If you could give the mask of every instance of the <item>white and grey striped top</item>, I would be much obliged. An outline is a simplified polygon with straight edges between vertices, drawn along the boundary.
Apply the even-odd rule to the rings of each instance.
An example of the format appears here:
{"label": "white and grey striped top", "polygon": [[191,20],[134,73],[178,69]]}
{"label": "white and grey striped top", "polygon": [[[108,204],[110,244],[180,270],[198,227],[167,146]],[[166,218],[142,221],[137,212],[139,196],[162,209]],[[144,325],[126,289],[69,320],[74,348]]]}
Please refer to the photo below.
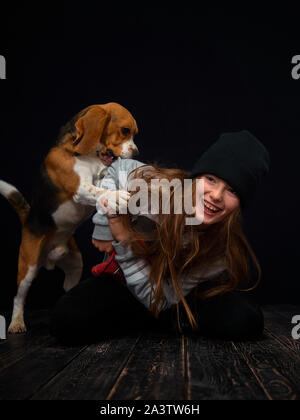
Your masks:
{"label": "white and grey striped top", "polygon": [[[94,238],[100,240],[113,240],[112,244],[116,252],[116,260],[119,264],[123,272],[128,288],[135,297],[148,309],[150,304],[151,285],[149,279],[150,267],[147,261],[139,257],[135,256],[129,247],[125,247],[123,242],[119,243],[114,240],[110,230],[108,220],[104,212],[99,208],[93,219],[95,226],[93,234]],[[100,182],[99,187],[112,190],[128,190],[128,176],[131,171],[145,164],[141,162],[131,159],[124,159],[118,158],[108,169],[106,175]],[[225,269],[224,262],[220,260],[204,272],[199,271],[191,273],[187,277],[183,275],[179,279],[181,290],[184,296],[190,293],[195,286],[200,283],[214,278],[222,273]],[[163,287],[166,301],[162,309],[166,309],[181,300],[174,290],[170,280],[166,278]],[[154,216],[148,214],[144,214],[145,217],[155,220]]]}

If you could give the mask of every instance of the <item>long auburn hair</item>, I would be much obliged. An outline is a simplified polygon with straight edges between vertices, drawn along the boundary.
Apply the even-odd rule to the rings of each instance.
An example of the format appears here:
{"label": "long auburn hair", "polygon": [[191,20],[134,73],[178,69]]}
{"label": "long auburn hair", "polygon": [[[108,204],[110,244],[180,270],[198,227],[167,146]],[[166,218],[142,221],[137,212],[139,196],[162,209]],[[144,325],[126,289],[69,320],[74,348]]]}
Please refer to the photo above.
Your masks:
{"label": "long auburn hair", "polygon": [[[214,263],[221,260],[227,271],[228,276],[220,275],[214,280],[211,288],[199,293],[196,286],[194,290],[194,297],[209,298],[225,292],[236,290],[250,291],[254,289],[261,280],[261,267],[243,232],[240,206],[219,223],[213,224],[204,229],[200,229],[196,226],[187,226],[185,222],[187,216],[184,211],[180,214],[174,214],[174,191],[171,187],[170,200],[170,214],[163,214],[160,210],[157,217],[156,229],[150,233],[141,233],[132,225],[130,213],[120,218],[130,232],[125,244],[130,245],[135,255],[147,260],[150,266],[150,282],[151,286],[150,301],[150,311],[157,318],[162,309],[166,299],[163,292],[163,284],[168,278],[183,305],[192,328],[197,330],[198,324],[183,294],[178,280],[180,276],[187,277],[193,269],[193,277],[199,268],[199,280]],[[141,178],[147,182],[149,197],[150,196],[151,179],[165,179],[169,181],[180,179],[183,185],[185,179],[190,178],[190,174],[182,170],[161,168],[157,163],[149,165],[144,165],[136,169],[129,174],[130,179]],[[239,289],[249,284],[250,280],[250,266],[249,255],[257,268],[258,276],[258,281],[253,287],[246,289]],[[194,178],[192,192],[193,203],[195,203],[196,183]],[[179,310],[177,302],[177,319],[180,331]],[[147,247],[142,243],[141,239],[147,242]]]}

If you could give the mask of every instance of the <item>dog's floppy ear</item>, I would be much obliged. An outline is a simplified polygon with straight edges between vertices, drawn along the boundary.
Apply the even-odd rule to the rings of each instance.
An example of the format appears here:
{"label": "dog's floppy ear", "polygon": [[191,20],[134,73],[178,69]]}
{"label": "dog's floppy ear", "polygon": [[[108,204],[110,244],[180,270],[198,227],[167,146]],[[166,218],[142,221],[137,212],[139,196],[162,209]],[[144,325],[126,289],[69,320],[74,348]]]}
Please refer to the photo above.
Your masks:
{"label": "dog's floppy ear", "polygon": [[84,155],[88,154],[96,149],[98,145],[103,134],[103,132],[111,116],[102,108],[99,106],[91,108],[84,116],[79,118],[75,124],[76,130],[76,136],[73,141],[74,151],[80,155]]}

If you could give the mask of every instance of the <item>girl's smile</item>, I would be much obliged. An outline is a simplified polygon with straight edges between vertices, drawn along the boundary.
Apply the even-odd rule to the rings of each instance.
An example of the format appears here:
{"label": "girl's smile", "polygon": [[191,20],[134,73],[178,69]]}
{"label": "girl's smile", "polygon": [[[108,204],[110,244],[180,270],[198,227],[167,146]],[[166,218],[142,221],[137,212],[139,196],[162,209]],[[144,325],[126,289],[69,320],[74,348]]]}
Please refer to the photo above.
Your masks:
{"label": "girl's smile", "polygon": [[235,192],[226,182],[219,178],[213,175],[209,174],[205,174],[200,177],[204,180],[204,217],[203,224],[211,224],[219,222],[223,219],[239,206],[240,202],[239,198]]}
{"label": "girl's smile", "polygon": [[213,204],[204,199],[204,210],[205,214],[212,215],[214,215],[222,211],[222,209],[213,205]]}

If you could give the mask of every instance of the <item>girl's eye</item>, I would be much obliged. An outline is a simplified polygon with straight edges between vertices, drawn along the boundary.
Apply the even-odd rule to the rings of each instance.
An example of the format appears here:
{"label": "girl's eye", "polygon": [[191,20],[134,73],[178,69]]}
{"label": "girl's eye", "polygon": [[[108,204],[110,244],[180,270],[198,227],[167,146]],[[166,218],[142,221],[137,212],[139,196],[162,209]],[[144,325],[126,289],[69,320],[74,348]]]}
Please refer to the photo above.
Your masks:
{"label": "girl's eye", "polygon": [[232,189],[229,189],[228,191],[233,194],[236,195],[238,194]]}
{"label": "girl's eye", "polygon": [[214,181],[214,178],[209,176],[206,176],[207,179],[212,182]]}

